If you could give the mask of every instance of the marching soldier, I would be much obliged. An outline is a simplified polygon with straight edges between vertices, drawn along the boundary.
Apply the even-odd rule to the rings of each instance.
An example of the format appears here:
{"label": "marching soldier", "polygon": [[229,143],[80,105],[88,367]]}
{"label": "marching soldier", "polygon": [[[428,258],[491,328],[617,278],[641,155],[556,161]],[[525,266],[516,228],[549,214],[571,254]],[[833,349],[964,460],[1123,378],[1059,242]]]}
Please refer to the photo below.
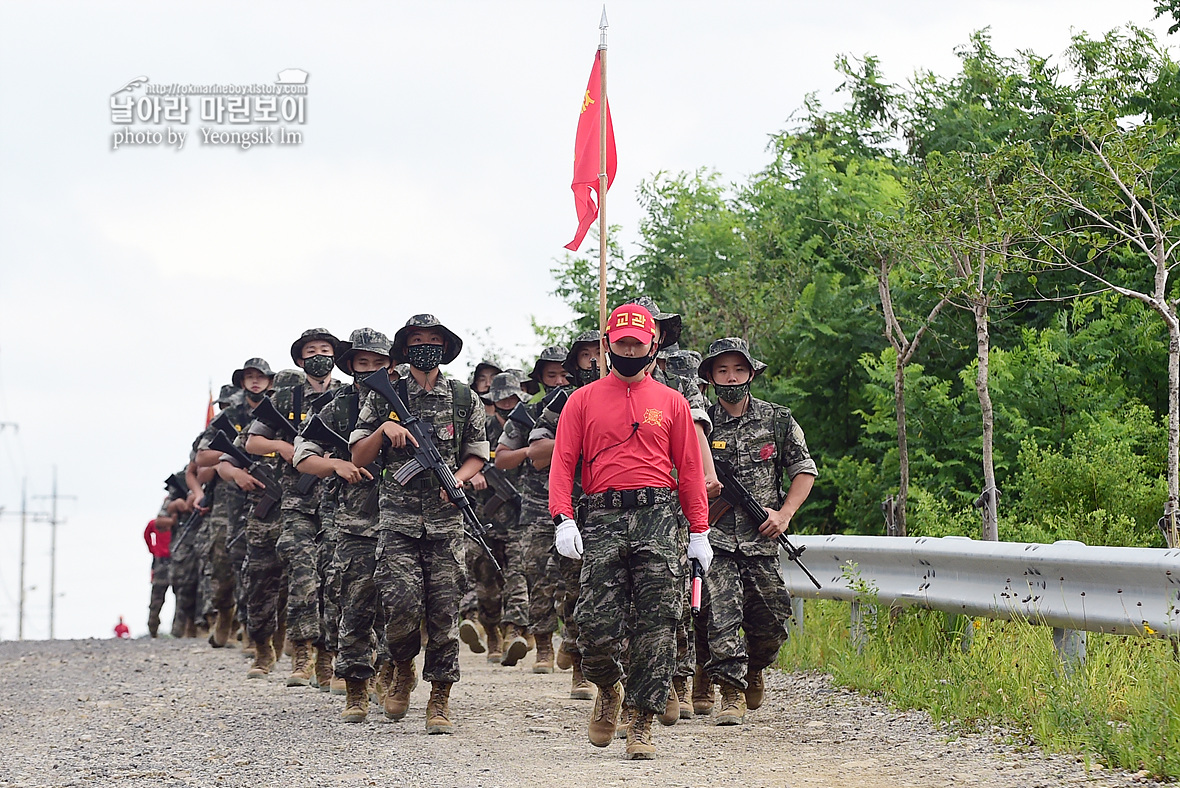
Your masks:
{"label": "marching soldier", "polygon": [[[425,624],[427,640],[422,677],[433,685],[426,711],[426,729],[429,734],[453,734],[449,697],[453,683],[459,679],[458,607],[464,570],[463,517],[446,498],[434,473],[420,473],[404,486],[389,472],[382,475],[380,512],[375,577],[385,618],[388,656],[394,665],[394,680],[385,701],[385,716],[399,720],[406,715],[415,680],[413,659],[422,649],[421,628]],[[398,382],[398,395],[410,412],[431,429],[436,447],[460,484],[470,480],[478,491],[486,486],[480,471],[489,457],[483,410],[466,384],[440,373],[439,366],[455,360],[462,347],[461,339],[430,314],[412,316],[391,343],[394,362],[409,362],[409,375]],[[391,404],[375,392],[369,392],[362,403],[356,430],[350,436],[353,463],[360,468],[380,458],[382,467],[396,470],[413,458],[414,436],[394,419]]]}
{"label": "marching soldier", "polygon": [[[763,670],[772,664],[788,634],[787,626],[791,611],[789,594],[779,573],[777,536],[787,531],[794,514],[809,496],[818,469],[809,455],[803,431],[785,407],[751,397],[751,380],[765,370],[767,365],[753,358],[744,339],[729,337],[713,341],[699,368],[699,376],[713,385],[719,400],[709,410],[714,426],[710,441],[714,456],[731,464],[735,478],[767,508],[770,517],[764,522],[752,522],[745,512],[732,509],[715,521],[708,534],[714,553],[713,566],[705,578],[709,600],[707,673],[721,687],[721,703],[715,719],[718,725],[742,724],[746,711],[761,706],[764,690]],[[789,490],[783,495],[782,475],[790,478]]]}

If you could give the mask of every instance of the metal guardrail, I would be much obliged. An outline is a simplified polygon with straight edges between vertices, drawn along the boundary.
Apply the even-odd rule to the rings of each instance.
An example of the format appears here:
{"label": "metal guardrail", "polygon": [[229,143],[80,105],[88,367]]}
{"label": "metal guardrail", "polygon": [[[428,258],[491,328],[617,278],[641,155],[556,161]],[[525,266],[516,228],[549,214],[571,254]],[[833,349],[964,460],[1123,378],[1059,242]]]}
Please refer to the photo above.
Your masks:
{"label": "metal guardrail", "polygon": [[802,559],[825,587],[817,591],[798,568],[779,554],[784,578],[793,597],[865,602],[855,585],[867,585],[881,605],[913,606],[955,614],[1004,619],[1019,618],[1060,629],[1167,638],[1180,638],[1180,549],[1133,548],[1088,546],[1076,541],[1039,544],[976,541],[965,537],[928,538],[836,535],[828,536],[792,536],[793,543],[807,549]]}

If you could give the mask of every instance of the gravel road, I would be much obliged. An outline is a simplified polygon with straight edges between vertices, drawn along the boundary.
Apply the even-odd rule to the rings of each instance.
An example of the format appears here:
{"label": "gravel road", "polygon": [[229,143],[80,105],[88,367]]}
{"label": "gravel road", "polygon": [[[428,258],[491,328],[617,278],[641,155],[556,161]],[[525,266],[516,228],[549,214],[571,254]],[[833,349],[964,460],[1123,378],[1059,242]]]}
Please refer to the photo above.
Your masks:
{"label": "gravel road", "polygon": [[246,680],[247,661],[237,649],[214,650],[195,640],[0,642],[0,786],[336,786],[593,786],[825,786],[879,788],[950,786],[1013,787],[1085,785],[1097,787],[1143,785],[1133,774],[1090,771],[1073,757],[1047,757],[1037,750],[1000,743],[996,736],[956,736],[917,712],[897,712],[878,702],[833,687],[826,675],[771,673],[765,704],[740,727],[719,728],[700,717],[666,728],[656,725],[657,761],[624,761],[622,741],[600,750],[587,744],[586,727],[591,702],[568,699],[569,673],[534,675],[527,667],[501,668],[463,650],[463,679],[451,693],[456,735],[427,737],[423,724],[428,685],[416,689],[410,714],[401,722],[386,721],[375,707],[365,725],[345,724],[338,719],[344,699],[307,687],[285,688],[286,657],[266,680]]}

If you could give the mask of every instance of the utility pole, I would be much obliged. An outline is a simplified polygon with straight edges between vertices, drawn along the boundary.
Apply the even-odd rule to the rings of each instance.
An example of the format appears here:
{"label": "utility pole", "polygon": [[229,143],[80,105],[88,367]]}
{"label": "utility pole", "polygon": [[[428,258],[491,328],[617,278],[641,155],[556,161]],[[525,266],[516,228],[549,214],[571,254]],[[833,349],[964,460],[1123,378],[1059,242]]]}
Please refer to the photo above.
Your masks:
{"label": "utility pole", "polygon": [[55,609],[56,592],[55,587],[56,563],[56,527],[60,524],[64,524],[64,520],[58,520],[57,503],[59,499],[69,499],[76,500],[76,496],[64,495],[59,495],[57,489],[57,466],[53,465],[53,479],[52,494],[48,496],[33,496],[36,498],[51,499],[51,513],[48,521],[51,527],[51,564],[50,587],[49,616],[49,632],[48,636],[50,640],[54,639]]}

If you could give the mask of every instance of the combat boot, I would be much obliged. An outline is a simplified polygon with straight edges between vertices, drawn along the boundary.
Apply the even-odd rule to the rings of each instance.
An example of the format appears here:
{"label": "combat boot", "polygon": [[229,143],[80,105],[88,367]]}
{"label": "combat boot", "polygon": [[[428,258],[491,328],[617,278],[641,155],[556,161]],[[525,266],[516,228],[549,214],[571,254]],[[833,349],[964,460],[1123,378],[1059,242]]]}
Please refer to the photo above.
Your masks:
{"label": "combat boot", "polygon": [[242,635],[242,653],[244,657],[253,658],[255,655],[255,645],[243,626]]}
{"label": "combat boot", "polygon": [[761,706],[764,698],[765,686],[764,672],[760,670],[753,672],[747,674],[747,688],[745,692],[745,697],[746,705],[749,710],[755,710]]}
{"label": "combat boot", "polygon": [[346,682],[346,702],[342,717],[344,722],[353,723],[364,722],[367,717],[369,701],[367,680],[349,679]]}
{"label": "combat boot", "polygon": [[689,697],[686,677],[673,677],[673,690],[677,698],[679,709],[679,716],[681,720],[691,719],[693,715],[693,709]]}
{"label": "combat boot", "polygon": [[561,644],[556,653],[555,658],[555,664],[557,669],[562,670],[569,670],[573,666],[574,660],[574,652],[567,648],[567,641],[563,638]]}
{"label": "combat boot", "polygon": [[515,666],[527,653],[529,649],[524,631],[519,625],[509,623],[506,628],[506,644],[500,664],[507,667]]}
{"label": "combat boot", "polygon": [[194,628],[192,637],[204,640],[208,639],[210,635],[210,627],[203,621],[194,624]]}
{"label": "combat boot", "polygon": [[149,634],[152,639],[157,638],[160,621],[158,614],[154,613],[148,618],[148,624]]}
{"label": "combat boot", "polygon": [[328,692],[333,680],[333,663],[335,655],[331,652],[321,649],[317,649],[314,668],[314,678],[319,690],[323,692]]}
{"label": "combat boot", "polygon": [[716,716],[715,724],[722,726],[741,724],[744,720],[744,716],[747,710],[743,689],[724,681],[719,682],[721,693],[720,708]]}
{"label": "combat boot", "polygon": [[482,640],[477,624],[470,619],[465,618],[460,622],[459,629],[459,634],[460,640],[466,644],[471,649],[472,653],[479,654],[485,653],[487,649]]}
{"label": "combat boot", "polygon": [[599,687],[592,712],[588,728],[589,741],[594,747],[606,747],[615,736],[623,700],[624,691],[621,682],[616,682],[612,687]]}
{"label": "combat boot", "polygon": [[449,703],[449,695],[452,683],[432,682],[432,688],[426,709],[426,734],[452,734],[454,730],[454,725],[450,718]]}
{"label": "combat boot", "polygon": [[313,670],[313,660],[312,647],[310,641],[298,641],[293,643],[292,662],[292,671],[286,680],[286,686],[308,686]]}
{"label": "combat boot", "polygon": [[346,683],[344,679],[333,676],[330,680],[330,694],[340,696],[347,695]]}
{"label": "combat boot", "polygon": [[625,738],[627,730],[636,712],[635,706],[624,704],[621,710],[620,716],[616,726],[616,730],[615,734],[617,738]]}
{"label": "combat boot", "polygon": [[247,678],[263,678],[269,674],[276,661],[276,657],[270,639],[256,644],[254,660],[247,674]]}
{"label": "combat boot", "polygon": [[542,674],[552,674],[554,665],[554,653],[551,633],[544,633],[536,636],[537,651],[533,668],[533,673]]}
{"label": "combat boot", "polygon": [[387,660],[381,662],[376,673],[374,684],[375,692],[375,702],[383,706],[394,679],[395,668],[392,662]]}
{"label": "combat boot", "polygon": [[197,638],[197,630],[195,621],[186,617],[184,624],[184,629],[182,635],[183,638]]}
{"label": "combat boot", "polygon": [[416,669],[413,660],[394,663],[394,676],[384,703],[384,713],[387,718],[397,720],[403,719],[408,711],[410,700],[410,695],[417,683]]}
{"label": "combat boot", "polygon": [[486,630],[487,638],[487,661],[490,663],[499,663],[503,656],[503,647],[500,629],[498,625]]}
{"label": "combat boot", "polygon": [[226,646],[229,641],[233,625],[233,621],[235,609],[232,607],[219,609],[217,612],[217,620],[216,625],[209,638],[209,644],[215,648],[221,648]]}
{"label": "combat boot", "polygon": [[592,700],[594,696],[592,685],[583,675],[581,667],[581,654],[572,654],[572,667],[573,671],[570,695],[571,699],[584,700]]}
{"label": "combat boot", "polygon": [[703,667],[698,665],[694,671],[692,691],[692,702],[694,714],[699,715],[710,715],[715,704],[715,694],[712,681]]}
{"label": "combat boot", "polygon": [[680,711],[679,700],[673,684],[669,689],[665,709],[658,716],[660,723],[665,726],[671,726],[676,724],[680,717]]}
{"label": "combat boot", "polygon": [[649,760],[655,758],[655,749],[652,739],[652,712],[636,709],[626,733],[626,760]]}

